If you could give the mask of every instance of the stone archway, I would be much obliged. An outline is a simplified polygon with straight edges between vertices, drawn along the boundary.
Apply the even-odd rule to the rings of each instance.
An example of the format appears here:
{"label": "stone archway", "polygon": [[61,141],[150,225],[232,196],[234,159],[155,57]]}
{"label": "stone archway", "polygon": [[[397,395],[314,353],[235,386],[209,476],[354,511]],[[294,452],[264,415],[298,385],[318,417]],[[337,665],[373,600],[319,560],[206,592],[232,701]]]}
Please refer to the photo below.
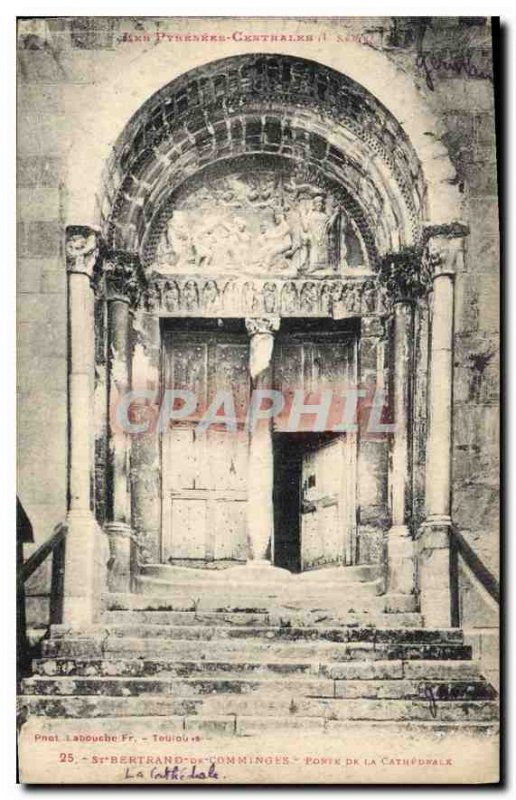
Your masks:
{"label": "stone archway", "polygon": [[[107,390],[107,405],[114,391],[122,392],[139,383],[155,388],[159,383],[160,317],[245,317],[257,335],[271,338],[282,316],[334,317],[338,303],[342,316],[361,319],[361,360],[375,382],[387,334],[392,342],[390,358],[396,428],[392,443],[390,526],[387,537],[387,609],[412,611],[417,605],[413,511],[412,437],[413,421],[412,391],[414,316],[417,301],[428,292],[435,276],[434,319],[445,317],[445,331],[451,332],[452,283],[449,269],[465,230],[456,224],[436,229],[426,228],[428,186],[418,157],[402,126],[370,93],[344,75],[319,64],[290,56],[254,54],[224,59],[191,71],[155,93],[130,121],[115,146],[107,167],[101,206],[101,234],[93,279],[103,299],[96,305],[108,331],[100,394]],[[313,183],[340,196],[364,256],[361,272],[338,260],[320,275],[300,275],[299,264],[288,281],[259,267],[253,272],[258,303],[245,298],[243,280],[233,280],[236,291],[228,291],[229,282],[215,270],[209,277],[223,303],[217,307],[204,303],[206,281],[194,273],[209,260],[188,262],[183,273],[157,268],[156,254],[182,191],[199,180],[237,174],[254,158],[275,166],[270,169]],[[106,454],[110,485],[107,518],[118,588],[130,586],[130,540],[145,515],[147,533],[157,525],[151,501],[159,483],[156,443],[148,439],[132,445],[132,458],[149,466],[146,481],[130,481],[129,442],[111,426]],[[438,396],[430,390],[431,406],[430,466],[427,470],[434,488],[442,460],[443,437],[449,436],[449,409],[440,412]],[[445,554],[449,507],[445,490],[427,492],[433,503],[429,511],[430,556],[436,548]],[[68,248],[71,281],[90,273],[76,255],[91,237],[81,230],[72,230]],[[449,339],[432,336],[432,361],[448,381],[451,371]],[[286,308],[280,301],[287,283],[293,284],[298,297],[311,295],[305,307]]]}

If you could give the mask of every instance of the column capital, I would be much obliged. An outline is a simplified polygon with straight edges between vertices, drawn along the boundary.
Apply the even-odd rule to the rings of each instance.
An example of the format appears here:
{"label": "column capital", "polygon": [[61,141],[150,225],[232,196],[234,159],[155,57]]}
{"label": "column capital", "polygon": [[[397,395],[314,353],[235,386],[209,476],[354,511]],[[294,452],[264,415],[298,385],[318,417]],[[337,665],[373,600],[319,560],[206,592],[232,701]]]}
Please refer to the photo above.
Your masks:
{"label": "column capital", "polygon": [[423,239],[424,243],[423,256],[423,267],[431,280],[442,275],[453,275],[462,268],[463,263],[464,241],[469,232],[469,227],[461,223],[452,223],[447,225],[429,226],[425,229]]}
{"label": "column capital", "polygon": [[430,283],[425,265],[422,259],[419,248],[413,247],[408,247],[399,251],[387,254],[382,258],[378,275],[378,283],[385,291],[391,304],[402,303],[412,303],[427,293],[430,287]]}
{"label": "column capital", "polygon": [[94,272],[99,256],[99,234],[93,229],[87,226],[72,225],[66,227],[65,239],[66,268],[68,273],[76,273],[85,275],[92,281]]}
{"label": "column capital", "polygon": [[144,272],[139,260],[138,256],[118,251],[116,252],[109,252],[105,255],[102,266],[102,280],[105,297],[109,301],[118,300],[126,303],[133,308],[137,306],[147,283]]}
{"label": "column capital", "polygon": [[245,320],[246,329],[250,336],[254,336],[258,334],[270,334],[272,335],[278,331],[280,326],[280,316],[269,316],[271,317],[247,318]]}

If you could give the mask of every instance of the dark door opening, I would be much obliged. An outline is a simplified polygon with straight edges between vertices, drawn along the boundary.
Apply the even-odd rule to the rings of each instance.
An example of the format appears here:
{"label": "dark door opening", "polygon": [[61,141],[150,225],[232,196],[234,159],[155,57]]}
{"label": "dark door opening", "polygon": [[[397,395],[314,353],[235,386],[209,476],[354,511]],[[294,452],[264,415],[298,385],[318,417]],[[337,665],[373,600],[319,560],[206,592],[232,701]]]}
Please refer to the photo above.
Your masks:
{"label": "dark door opening", "polygon": [[[320,486],[324,477],[316,465],[332,443],[337,444],[345,440],[341,435],[329,432],[316,433],[312,432],[281,433],[276,431],[273,436],[274,468],[274,487],[273,492],[274,514],[274,565],[296,573],[308,568],[345,562],[344,540],[340,548],[339,542],[331,544],[327,536],[321,536],[321,531],[314,530],[312,535],[316,540],[314,553],[314,542],[309,542],[311,525],[305,523],[319,518],[319,527],[327,528],[326,535],[334,527],[334,537],[339,538],[339,529],[342,519],[320,518],[321,514],[340,504],[341,486],[336,487],[334,494]],[[336,453],[338,459],[329,464],[330,472],[335,476],[342,467],[340,454]],[[321,488],[324,494],[318,499]]]}
{"label": "dark door opening", "polygon": [[275,433],[273,437],[274,467],[274,482],[273,493],[274,515],[274,565],[296,573],[301,571],[300,526],[301,479],[302,459],[302,443],[298,434]]}

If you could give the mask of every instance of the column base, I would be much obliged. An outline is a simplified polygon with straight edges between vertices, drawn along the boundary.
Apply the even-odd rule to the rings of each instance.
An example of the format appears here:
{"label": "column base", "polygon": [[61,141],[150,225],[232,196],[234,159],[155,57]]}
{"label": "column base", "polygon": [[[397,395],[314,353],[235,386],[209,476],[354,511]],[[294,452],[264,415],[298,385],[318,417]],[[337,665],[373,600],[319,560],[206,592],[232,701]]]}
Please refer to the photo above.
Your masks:
{"label": "column base", "polygon": [[450,539],[451,519],[446,516],[440,516],[435,515],[427,518],[420,528],[418,540],[419,550],[419,583],[421,602],[421,612],[424,618],[424,626],[431,627],[447,628],[451,626],[451,594],[450,571]]}
{"label": "column base", "polygon": [[386,541],[387,547],[386,605],[385,610],[393,613],[407,611],[416,611],[418,605],[417,596],[416,565],[414,541],[407,525],[392,526],[388,532]]}
{"label": "column base", "polygon": [[130,592],[132,579],[131,572],[131,549],[133,537],[133,532],[131,526],[125,523],[113,521],[105,524],[104,530],[108,540],[110,557],[109,558],[107,574],[107,588],[109,592],[118,592],[123,593]]}
{"label": "column base", "polygon": [[92,512],[71,510],[67,516],[67,530],[65,543],[63,606],[63,624],[80,627],[96,621],[100,614],[100,599],[105,586],[106,578],[105,574],[108,557],[107,542]]}
{"label": "column base", "polygon": [[417,594],[404,594],[392,592],[387,592],[385,595],[385,604],[384,609],[386,613],[408,613],[417,612],[419,609],[419,599]]}

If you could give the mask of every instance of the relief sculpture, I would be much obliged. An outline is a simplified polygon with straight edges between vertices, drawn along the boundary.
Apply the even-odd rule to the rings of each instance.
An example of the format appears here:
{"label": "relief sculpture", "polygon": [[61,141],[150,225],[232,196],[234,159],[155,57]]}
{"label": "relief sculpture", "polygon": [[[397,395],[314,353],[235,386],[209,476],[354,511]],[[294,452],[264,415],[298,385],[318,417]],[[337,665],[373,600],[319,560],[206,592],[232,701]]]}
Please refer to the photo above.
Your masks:
{"label": "relief sculpture", "polygon": [[264,171],[256,174],[240,174],[212,180],[177,197],[159,240],[154,258],[157,269],[166,274],[239,274],[314,275],[319,276],[340,274],[343,270],[367,269],[367,254],[357,226],[352,224],[342,201],[328,190],[293,175],[286,176]]}
{"label": "relief sculpture", "polygon": [[156,273],[150,278],[144,298],[144,307],[147,312],[181,316],[231,317],[265,315],[279,315],[283,317],[309,316],[338,318],[388,314],[392,309],[383,287],[370,279],[350,280],[337,279],[320,281],[303,278],[287,280],[281,278],[269,280],[252,279],[242,280],[179,278],[161,276]]}

